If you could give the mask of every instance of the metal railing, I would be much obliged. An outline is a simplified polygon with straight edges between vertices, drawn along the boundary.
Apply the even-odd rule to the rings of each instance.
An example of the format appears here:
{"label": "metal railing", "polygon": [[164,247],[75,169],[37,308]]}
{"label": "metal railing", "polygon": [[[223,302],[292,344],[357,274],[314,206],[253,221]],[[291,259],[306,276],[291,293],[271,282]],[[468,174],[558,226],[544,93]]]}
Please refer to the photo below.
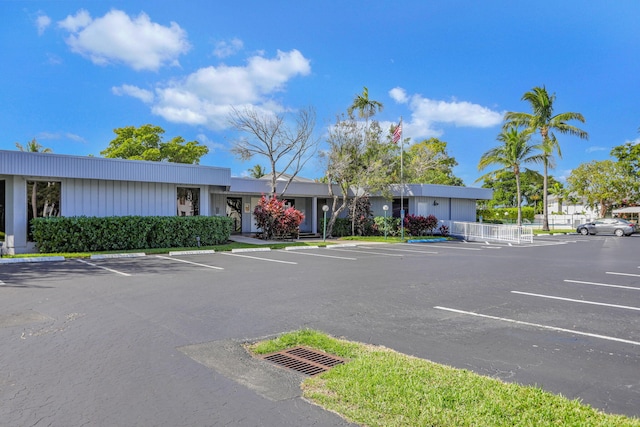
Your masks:
{"label": "metal railing", "polygon": [[492,224],[452,221],[441,221],[444,225],[448,226],[450,235],[462,238],[471,241],[490,241],[516,243],[518,244],[525,243],[533,243],[533,230],[529,227],[512,225]]}

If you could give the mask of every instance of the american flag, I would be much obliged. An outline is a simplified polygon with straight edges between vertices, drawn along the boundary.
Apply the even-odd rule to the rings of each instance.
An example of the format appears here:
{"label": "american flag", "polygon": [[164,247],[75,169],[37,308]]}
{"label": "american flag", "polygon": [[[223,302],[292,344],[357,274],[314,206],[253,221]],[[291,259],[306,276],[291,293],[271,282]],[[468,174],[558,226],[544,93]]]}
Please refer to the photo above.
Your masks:
{"label": "american flag", "polygon": [[395,129],[393,133],[393,143],[396,143],[401,139],[402,135],[402,122],[400,122],[398,126]]}

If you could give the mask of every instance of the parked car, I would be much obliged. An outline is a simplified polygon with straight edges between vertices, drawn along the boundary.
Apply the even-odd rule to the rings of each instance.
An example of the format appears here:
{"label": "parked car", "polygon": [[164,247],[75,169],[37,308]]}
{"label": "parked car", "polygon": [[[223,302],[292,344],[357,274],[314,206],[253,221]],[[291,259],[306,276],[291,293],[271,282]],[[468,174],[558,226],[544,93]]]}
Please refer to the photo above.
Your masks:
{"label": "parked car", "polygon": [[578,225],[577,232],[583,235],[596,234],[613,234],[619,237],[624,236],[628,236],[636,232],[636,228],[635,224],[620,218],[604,218],[602,219],[598,219],[591,222]]}

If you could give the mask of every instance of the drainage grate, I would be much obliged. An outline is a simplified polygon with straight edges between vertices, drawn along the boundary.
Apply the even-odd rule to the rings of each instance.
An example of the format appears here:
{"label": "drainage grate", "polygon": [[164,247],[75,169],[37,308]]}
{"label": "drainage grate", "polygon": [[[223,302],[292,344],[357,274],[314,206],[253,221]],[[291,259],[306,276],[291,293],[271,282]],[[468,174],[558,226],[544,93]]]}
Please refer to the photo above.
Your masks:
{"label": "drainage grate", "polygon": [[322,373],[337,365],[346,362],[342,358],[304,347],[293,348],[266,355],[262,357],[264,359],[284,367],[307,375],[312,376]]}

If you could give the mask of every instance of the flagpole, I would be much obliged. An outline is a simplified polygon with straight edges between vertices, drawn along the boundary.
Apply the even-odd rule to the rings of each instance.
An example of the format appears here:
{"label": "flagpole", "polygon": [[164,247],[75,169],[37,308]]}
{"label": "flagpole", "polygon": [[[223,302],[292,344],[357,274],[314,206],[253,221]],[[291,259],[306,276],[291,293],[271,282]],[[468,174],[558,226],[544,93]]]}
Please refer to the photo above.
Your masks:
{"label": "flagpole", "polygon": [[403,150],[404,142],[403,138],[402,119],[402,115],[400,118],[400,133],[401,155],[401,175],[400,173],[401,195],[401,240],[404,241],[404,220],[405,216],[404,207],[404,190],[403,167]]}

